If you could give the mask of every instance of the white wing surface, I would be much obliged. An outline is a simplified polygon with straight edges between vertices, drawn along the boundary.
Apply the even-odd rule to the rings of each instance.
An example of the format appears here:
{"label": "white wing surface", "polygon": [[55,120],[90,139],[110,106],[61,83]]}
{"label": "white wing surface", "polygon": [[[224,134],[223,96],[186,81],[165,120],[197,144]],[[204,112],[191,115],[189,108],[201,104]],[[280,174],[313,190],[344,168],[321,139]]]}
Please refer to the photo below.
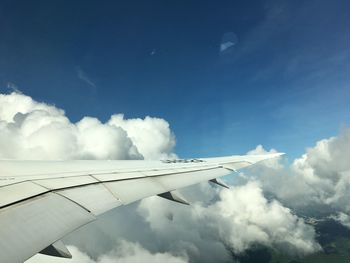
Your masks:
{"label": "white wing surface", "polygon": [[39,252],[56,256],[69,257],[69,253],[60,241],[65,235],[90,222],[96,220],[97,216],[107,211],[122,205],[126,205],[149,196],[158,195],[176,201],[186,203],[181,198],[171,194],[173,190],[205,181],[215,179],[263,160],[279,156],[280,152],[275,154],[238,156],[182,160],[148,161],[0,161],[0,250],[1,262],[12,263],[22,262]]}

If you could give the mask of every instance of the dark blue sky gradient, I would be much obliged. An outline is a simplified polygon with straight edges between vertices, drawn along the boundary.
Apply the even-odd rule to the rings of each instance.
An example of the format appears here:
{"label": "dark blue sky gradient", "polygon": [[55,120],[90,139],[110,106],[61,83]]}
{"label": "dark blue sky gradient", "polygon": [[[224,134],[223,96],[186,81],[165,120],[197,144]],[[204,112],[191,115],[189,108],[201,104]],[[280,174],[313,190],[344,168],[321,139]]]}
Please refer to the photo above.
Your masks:
{"label": "dark blue sky gradient", "polygon": [[[267,148],[273,147],[294,157],[321,138],[336,135],[340,128],[349,124],[350,74],[350,2],[346,1],[245,1],[12,1],[0,2],[0,91],[8,92],[8,83],[13,83],[19,90],[35,99],[52,103],[65,110],[71,121],[77,121],[88,114],[106,121],[112,113],[125,113],[126,117],[143,117],[147,115],[165,118],[170,124],[177,137],[177,153],[181,156],[201,156],[243,153],[261,143]],[[227,52],[220,52],[220,45],[223,35],[228,32],[235,32],[239,42]]]}

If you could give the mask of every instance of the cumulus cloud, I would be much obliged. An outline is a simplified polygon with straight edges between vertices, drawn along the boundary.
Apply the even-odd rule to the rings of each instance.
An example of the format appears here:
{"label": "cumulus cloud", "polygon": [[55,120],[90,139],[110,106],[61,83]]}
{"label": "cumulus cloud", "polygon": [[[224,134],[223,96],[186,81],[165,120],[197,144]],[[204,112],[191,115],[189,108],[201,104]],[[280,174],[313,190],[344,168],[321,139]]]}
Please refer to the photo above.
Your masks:
{"label": "cumulus cloud", "polygon": [[[350,210],[350,205],[348,201],[350,198],[350,164],[349,160],[350,150],[350,129],[343,129],[339,136],[321,140],[313,147],[306,149],[306,153],[299,158],[295,159],[290,166],[283,165],[280,160],[269,160],[269,162],[263,162],[249,170],[246,174],[252,174],[252,178],[260,181],[263,186],[264,191],[271,193],[283,203],[300,211],[314,213],[313,216],[322,215],[329,215],[337,212],[343,218],[345,214],[349,214]],[[255,151],[262,153],[267,151],[259,146]],[[343,220],[338,220],[341,222],[346,222]]]}
{"label": "cumulus cloud", "polygon": [[[319,245],[315,241],[315,233],[312,227],[305,225],[304,221],[291,213],[291,210],[285,207],[276,200],[270,202],[262,195],[262,190],[257,183],[252,182],[240,187],[235,187],[231,190],[223,190],[220,195],[221,200],[217,203],[209,207],[209,211],[212,222],[221,222],[219,231],[223,236],[227,243],[231,244],[232,250],[239,253],[249,248],[252,244],[257,243],[272,247],[276,247],[286,252],[306,254],[314,252],[320,249]],[[223,215],[219,221],[218,215]]]}
{"label": "cumulus cloud", "polygon": [[[154,159],[175,157],[173,150],[175,143],[175,138],[167,122],[163,119],[148,117],[144,119],[124,119],[122,115],[113,115],[107,123],[101,123],[97,118],[85,117],[77,123],[72,123],[65,115],[64,111],[52,105],[38,102],[25,95],[14,92],[10,94],[0,94],[0,158],[37,159]],[[137,130],[142,131],[137,134]]]}
{"label": "cumulus cloud", "polygon": [[128,135],[140,152],[144,155],[151,159],[167,158],[172,157],[176,157],[175,153],[171,153],[169,149],[173,149],[175,146],[175,137],[171,131],[168,123],[162,119],[158,118],[145,117],[145,119],[125,119],[123,114],[118,114],[112,116],[108,123],[109,125],[119,127],[126,131]]}
{"label": "cumulus cloud", "polygon": [[350,197],[350,164],[349,160],[350,150],[350,129],[345,129],[341,132],[340,136],[322,140],[317,143],[315,147],[307,149],[306,153],[300,158],[295,160],[292,166],[293,171],[309,186],[313,195],[313,199],[320,203],[331,206],[336,209],[340,209],[345,212],[350,212],[350,205],[348,201]]}
{"label": "cumulus cloud", "polygon": [[[254,245],[258,244],[277,248],[286,253],[297,254],[308,254],[319,250],[320,246],[315,240],[315,230],[310,226],[305,224],[303,220],[292,214],[290,210],[274,199],[271,203],[264,197],[262,189],[258,182],[249,182],[248,184],[218,191],[219,200],[213,201],[206,205],[199,202],[195,203],[191,208],[185,207],[174,209],[173,205],[156,198],[143,199],[138,210],[149,224],[151,228],[169,249],[177,243],[178,249],[187,251],[191,257],[203,262],[224,262],[229,260],[230,254],[225,249],[229,249],[236,254],[242,253]],[[206,188],[204,194],[211,191]],[[181,242],[176,242],[179,237]]]}
{"label": "cumulus cloud", "polygon": [[26,263],[69,263],[111,263],[115,262],[122,263],[132,263],[147,262],[162,263],[166,262],[173,263],[183,263],[188,262],[186,257],[174,256],[169,253],[152,253],[144,248],[139,244],[125,241],[121,241],[118,246],[107,254],[103,255],[95,260],[90,257],[86,254],[82,252],[77,248],[73,246],[68,247],[73,257],[72,259],[65,259],[47,256],[39,254],[26,261]]}

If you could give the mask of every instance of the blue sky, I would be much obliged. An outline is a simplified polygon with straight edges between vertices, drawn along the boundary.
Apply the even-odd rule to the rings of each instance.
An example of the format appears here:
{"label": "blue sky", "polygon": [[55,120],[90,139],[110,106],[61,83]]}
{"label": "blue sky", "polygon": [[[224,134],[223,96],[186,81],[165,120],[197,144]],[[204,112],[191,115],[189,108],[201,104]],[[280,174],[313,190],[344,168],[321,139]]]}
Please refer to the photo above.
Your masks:
{"label": "blue sky", "polygon": [[[167,1],[14,1],[3,1],[0,5],[0,91],[7,92],[14,87],[37,100],[52,103],[65,110],[68,117],[75,122],[87,115],[107,120],[112,113],[124,113],[127,118],[150,115],[167,119],[177,138],[176,154],[183,157],[244,153],[260,144],[268,149],[272,147],[285,152],[292,158],[301,154],[305,147],[312,146],[317,140],[338,134],[340,129],[349,125],[350,74],[350,17],[348,13],[350,6],[349,1],[309,1]],[[219,51],[226,34],[236,36],[234,45],[224,52]]]}

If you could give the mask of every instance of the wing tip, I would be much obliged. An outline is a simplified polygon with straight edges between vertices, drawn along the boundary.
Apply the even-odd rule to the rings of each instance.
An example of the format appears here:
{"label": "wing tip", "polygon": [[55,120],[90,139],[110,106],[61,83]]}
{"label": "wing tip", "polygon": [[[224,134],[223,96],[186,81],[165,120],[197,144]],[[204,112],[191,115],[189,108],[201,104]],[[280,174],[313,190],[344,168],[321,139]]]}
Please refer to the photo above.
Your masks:
{"label": "wing tip", "polygon": [[[270,159],[277,158],[286,154],[283,152],[276,152],[274,153],[270,153],[259,155],[254,155],[258,157],[257,158],[256,162],[258,162]],[[247,155],[250,156],[255,156],[253,155]]]}
{"label": "wing tip", "polygon": [[271,158],[277,157],[287,154],[283,152],[275,152],[277,153],[272,153],[271,156]]}

